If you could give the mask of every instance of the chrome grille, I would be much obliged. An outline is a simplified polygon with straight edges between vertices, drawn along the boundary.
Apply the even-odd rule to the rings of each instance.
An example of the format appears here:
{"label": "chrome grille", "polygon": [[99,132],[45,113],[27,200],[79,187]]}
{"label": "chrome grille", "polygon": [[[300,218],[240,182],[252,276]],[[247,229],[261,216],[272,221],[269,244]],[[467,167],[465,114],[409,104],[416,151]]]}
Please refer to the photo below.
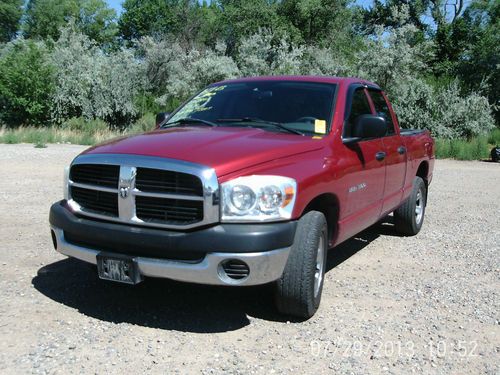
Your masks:
{"label": "chrome grille", "polygon": [[131,224],[169,228],[189,228],[217,222],[219,218],[218,195],[218,183],[214,170],[201,165],[175,160],[133,155],[81,155],[74,160],[70,169],[68,179],[68,204],[75,212],[85,216]]}
{"label": "chrome grille", "polygon": [[136,188],[145,192],[164,192],[168,193],[192,195],[199,196],[203,196],[203,189],[201,181],[198,177],[188,174],[179,172],[158,170],[147,168],[137,168],[136,184]]}
{"label": "chrome grille", "polygon": [[195,223],[203,219],[203,201],[185,201],[176,199],[136,196],[136,211],[137,217],[145,221],[152,222],[165,222],[181,224],[186,223]]}
{"label": "chrome grille", "polygon": [[98,213],[105,215],[118,216],[118,195],[115,193],[111,193],[102,191],[83,188],[75,186],[71,186],[70,191],[72,198],[81,206]]}
{"label": "chrome grille", "polygon": [[120,168],[118,165],[82,164],[78,164],[71,167],[70,178],[71,180],[77,183],[111,187],[117,187],[118,183]]}

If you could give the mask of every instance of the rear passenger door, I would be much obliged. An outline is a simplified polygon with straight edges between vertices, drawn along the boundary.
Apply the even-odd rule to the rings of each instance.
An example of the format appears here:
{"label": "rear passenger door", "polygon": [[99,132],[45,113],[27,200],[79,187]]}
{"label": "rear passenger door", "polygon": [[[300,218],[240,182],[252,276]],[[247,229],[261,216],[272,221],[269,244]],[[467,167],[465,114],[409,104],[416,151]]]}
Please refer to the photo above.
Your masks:
{"label": "rear passenger door", "polygon": [[376,114],[385,118],[388,126],[388,131],[383,140],[386,156],[385,162],[386,164],[386,174],[384,191],[383,193],[384,199],[382,207],[382,213],[387,213],[391,211],[400,204],[402,197],[406,171],[406,164],[407,158],[406,149],[401,136],[396,129],[395,122],[397,121],[391,110],[387,100],[382,91],[369,88],[369,94],[373,103]]}
{"label": "rear passenger door", "polygon": [[[363,139],[358,142],[344,145],[348,165],[344,165],[348,172],[345,177],[346,194],[347,200],[343,217],[343,226],[351,236],[377,221],[381,211],[385,179],[385,159],[378,160],[376,155],[385,151],[384,143],[382,138]],[[351,137],[351,130],[357,117],[364,114],[374,114],[369,102],[367,90],[364,86],[357,84],[350,87],[347,94],[346,115],[343,132],[343,139]]]}

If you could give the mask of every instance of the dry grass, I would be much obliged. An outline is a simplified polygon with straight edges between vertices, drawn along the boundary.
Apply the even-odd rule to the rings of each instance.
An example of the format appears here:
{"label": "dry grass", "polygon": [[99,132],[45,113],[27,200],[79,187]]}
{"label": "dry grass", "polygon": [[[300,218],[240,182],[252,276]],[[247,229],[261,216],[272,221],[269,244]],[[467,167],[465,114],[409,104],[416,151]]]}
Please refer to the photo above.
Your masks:
{"label": "dry grass", "polygon": [[16,129],[8,129],[4,128],[0,129],[0,143],[14,144],[17,143],[32,143],[37,147],[42,147],[49,143],[62,143],[71,144],[92,145],[125,134],[120,132],[102,129],[90,132],[65,129],[55,127],[45,128],[21,127]]}
{"label": "dry grass", "polygon": [[[139,120],[126,131],[113,131],[96,123],[94,126],[65,128],[57,127],[38,128],[30,127],[22,127],[15,129],[0,128],[0,143],[14,144],[19,143],[31,143],[38,147],[45,147],[46,144],[53,143],[79,144],[82,145],[93,145],[122,135],[133,134],[149,130],[151,130],[154,119],[146,116]],[[453,140],[436,139],[436,156],[441,159],[448,158],[462,160],[475,160],[488,158],[492,147],[500,143],[500,129],[496,129],[488,136],[479,137],[468,140],[459,139]]]}

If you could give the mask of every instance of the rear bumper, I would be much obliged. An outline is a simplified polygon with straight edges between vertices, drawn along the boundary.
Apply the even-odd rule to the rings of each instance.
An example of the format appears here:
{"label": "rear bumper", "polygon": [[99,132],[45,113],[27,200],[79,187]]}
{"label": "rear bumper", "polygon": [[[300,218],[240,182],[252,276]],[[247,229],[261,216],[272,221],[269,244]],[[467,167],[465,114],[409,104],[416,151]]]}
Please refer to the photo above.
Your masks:
{"label": "rear bumper", "polygon": [[[56,242],[55,247],[58,252],[93,264],[97,263],[96,256],[102,251],[111,254],[124,254],[132,257],[137,264],[141,274],[145,276],[164,278],[196,283],[218,285],[255,285],[269,283],[279,278],[282,274],[286,264],[295,232],[296,222],[264,224],[233,224],[221,225],[190,232],[177,232],[158,229],[140,228],[119,224],[95,221],[77,217],[66,208],[63,201],[52,205],[50,213],[50,222]],[[223,271],[221,263],[229,260],[238,260],[247,264],[250,273],[243,279],[231,279]],[[77,243],[67,240],[76,236],[83,240]]]}

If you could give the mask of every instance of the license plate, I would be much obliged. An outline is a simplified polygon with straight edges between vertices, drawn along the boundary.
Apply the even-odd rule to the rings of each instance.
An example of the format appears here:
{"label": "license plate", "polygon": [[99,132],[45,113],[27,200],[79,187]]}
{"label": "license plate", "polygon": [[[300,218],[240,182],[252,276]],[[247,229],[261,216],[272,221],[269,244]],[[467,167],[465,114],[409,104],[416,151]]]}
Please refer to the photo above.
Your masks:
{"label": "license plate", "polygon": [[97,254],[97,265],[99,278],[112,281],[130,284],[136,284],[142,281],[142,277],[138,269],[137,264],[132,258],[124,257],[108,256],[104,254]]}

